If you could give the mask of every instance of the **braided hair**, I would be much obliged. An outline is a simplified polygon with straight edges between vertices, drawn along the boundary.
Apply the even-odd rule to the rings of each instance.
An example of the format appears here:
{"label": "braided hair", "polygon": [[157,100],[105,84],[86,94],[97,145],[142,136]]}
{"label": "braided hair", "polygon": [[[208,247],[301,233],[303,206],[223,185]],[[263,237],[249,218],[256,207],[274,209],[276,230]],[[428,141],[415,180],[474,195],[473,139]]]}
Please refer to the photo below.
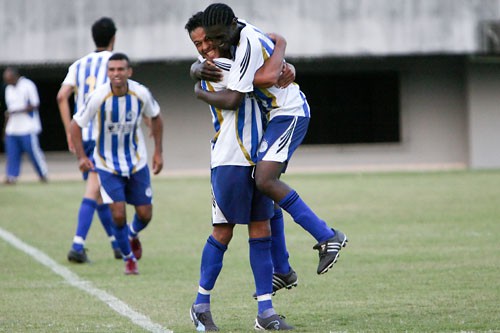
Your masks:
{"label": "braided hair", "polygon": [[204,10],[203,19],[203,27],[209,27],[213,26],[218,25],[230,26],[236,17],[232,9],[228,5],[221,3],[215,3],[210,5]]}

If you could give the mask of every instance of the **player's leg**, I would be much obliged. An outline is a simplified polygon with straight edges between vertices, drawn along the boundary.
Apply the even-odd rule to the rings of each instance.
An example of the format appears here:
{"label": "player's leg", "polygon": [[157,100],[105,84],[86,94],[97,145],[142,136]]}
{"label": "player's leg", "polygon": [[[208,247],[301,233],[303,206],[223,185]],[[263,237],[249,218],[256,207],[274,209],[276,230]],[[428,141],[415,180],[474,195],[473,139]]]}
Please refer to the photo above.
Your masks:
{"label": "player's leg", "polygon": [[97,202],[97,213],[103,227],[110,242],[114,255],[115,259],[122,259],[122,255],[117,242],[113,233],[112,226],[113,224],[111,211],[108,204],[102,203],[102,199],[99,195]]}
{"label": "player's leg", "polygon": [[139,233],[148,226],[152,218],[152,192],[149,169],[145,167],[130,176],[129,181],[127,182],[125,190],[127,202],[135,206],[135,212],[134,217],[128,228],[129,234],[128,235],[132,250],[138,261],[142,256],[142,245],[139,239]]}
{"label": "player's leg", "polygon": [[300,144],[305,136],[310,118],[300,117],[279,116],[272,119],[268,126],[264,135],[263,142],[259,151],[259,160],[257,164],[255,175],[256,183],[259,190],[273,199],[282,208],[290,214],[296,223],[300,225],[314,237],[318,243],[314,248],[319,250],[320,261],[317,273],[322,274],[328,271],[337,260],[341,247],[345,246],[347,238],[342,232],[337,233],[313,212],[311,208],[304,202],[296,191],[279,179],[281,173],[295,150]]}
{"label": "player's leg", "polygon": [[128,178],[112,174],[105,171],[98,170],[98,173],[101,186],[100,191],[103,203],[108,204],[111,211],[113,222],[112,227],[115,238],[122,254],[125,265],[125,274],[138,274],[137,261],[131,249],[128,237],[128,229],[126,211],[126,197],[125,190],[128,180]]}
{"label": "player's leg", "polygon": [[7,135],[5,137],[6,167],[6,175],[5,184],[15,184],[20,173],[21,162],[22,156],[22,151],[21,136]]}
{"label": "player's leg", "polygon": [[44,154],[40,146],[38,134],[32,134],[27,136],[23,143],[24,147],[24,151],[26,151],[33,165],[33,166],[41,181],[46,182],[47,180],[47,176],[48,170],[47,165]]}
{"label": "player's leg", "polygon": [[271,298],[273,290],[272,282],[273,272],[273,265],[271,255],[271,231],[268,219],[264,221],[252,221],[249,225],[249,234],[250,262],[255,282],[258,306],[258,313],[255,322],[255,328],[260,329],[265,329],[269,328],[270,323],[274,322],[273,326],[275,330],[280,330],[293,329],[281,317],[276,314]]}
{"label": "player's leg", "polygon": [[251,193],[247,192],[248,184],[248,179],[252,169],[247,167],[221,166],[211,169],[212,209],[212,221],[213,229],[212,233],[207,240],[203,250],[201,261],[199,286],[197,295],[195,301],[190,310],[190,316],[197,330],[218,330],[212,318],[210,307],[210,295],[221,270],[223,265],[223,256],[232,237],[235,222],[242,223],[249,220],[250,215]]}
{"label": "player's leg", "polygon": [[79,209],[77,219],[77,224],[75,233],[70,251],[68,253],[68,260],[77,263],[84,263],[89,261],[86,253],[85,246],[86,239],[97,207],[97,199],[99,196],[99,184],[98,177],[96,172],[87,172],[83,177],[87,179],[84,194]]}
{"label": "player's leg", "polygon": [[274,214],[270,221],[272,241],[271,252],[273,263],[274,272],[273,275],[273,293],[283,288],[290,289],[298,285],[298,278],[296,273],[290,265],[289,260],[289,255],[286,243],[284,223],[283,213],[281,209],[278,205],[275,205],[274,210]]}
{"label": "player's leg", "polygon": [[190,313],[191,319],[198,330],[202,330],[209,331],[218,329],[213,320],[210,307],[210,296],[223,266],[223,258],[233,234],[234,224],[227,224],[222,224],[214,225],[212,233],[208,238],[202,252],[200,268],[200,276],[198,290],[195,300],[191,308]]}

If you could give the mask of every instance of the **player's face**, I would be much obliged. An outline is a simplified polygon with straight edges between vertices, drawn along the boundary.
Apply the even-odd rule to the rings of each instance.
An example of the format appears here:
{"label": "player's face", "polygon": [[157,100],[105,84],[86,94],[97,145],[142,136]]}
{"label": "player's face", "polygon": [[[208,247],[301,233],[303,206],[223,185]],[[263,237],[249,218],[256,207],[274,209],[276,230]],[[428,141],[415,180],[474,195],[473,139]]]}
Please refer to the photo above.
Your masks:
{"label": "player's face", "polygon": [[224,52],[229,51],[231,46],[231,42],[233,38],[235,33],[234,29],[237,25],[233,24],[230,26],[220,25],[216,25],[206,28],[206,38],[212,42],[214,48],[218,48]]}
{"label": "player's face", "polygon": [[127,84],[127,79],[131,76],[132,72],[131,68],[126,60],[110,60],[108,63],[108,69],[107,73],[113,87],[122,87]]}
{"label": "player's face", "polygon": [[207,39],[205,31],[203,27],[199,27],[190,32],[190,37],[197,50],[202,57],[206,59],[213,59],[218,57],[217,51],[213,47],[213,43]]}

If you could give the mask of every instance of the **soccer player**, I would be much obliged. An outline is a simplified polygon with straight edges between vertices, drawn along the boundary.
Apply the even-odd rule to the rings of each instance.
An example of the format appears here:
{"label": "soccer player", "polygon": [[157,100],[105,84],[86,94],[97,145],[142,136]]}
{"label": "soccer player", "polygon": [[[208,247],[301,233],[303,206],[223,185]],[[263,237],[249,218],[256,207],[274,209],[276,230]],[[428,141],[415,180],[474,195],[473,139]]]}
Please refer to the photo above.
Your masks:
{"label": "soccer player", "polygon": [[[256,320],[256,327],[263,328],[269,325],[282,329],[293,329],[282,318],[276,314],[272,304],[271,296],[273,289],[273,265],[271,255],[271,234],[269,219],[273,213],[273,202],[256,190],[252,174],[256,159],[257,150],[262,134],[262,116],[255,99],[247,95],[236,111],[219,109],[210,106],[214,128],[216,133],[212,140],[211,161],[211,178],[213,202],[212,209],[212,218],[213,230],[206,243],[202,254],[199,286],[196,299],[191,308],[190,316],[198,331],[218,331],[210,312],[210,295],[222,267],[224,254],[232,237],[234,226],[238,224],[248,224],[250,255],[250,262],[254,277],[258,306],[258,314]],[[190,37],[201,56],[211,61],[214,66],[221,68],[223,76],[220,82],[201,81],[202,88],[210,91],[225,89],[226,83],[224,75],[229,73],[232,64],[231,60],[219,57],[219,50],[212,47],[205,37],[205,33],[201,23],[203,13],[199,12],[189,19],[185,27]],[[278,63],[278,72],[282,64]]]}
{"label": "soccer player", "polygon": [[[283,215],[280,208],[277,207],[271,221],[272,243],[271,250],[273,261],[274,270],[273,277],[273,294],[277,291],[284,288],[289,289],[297,285],[298,281],[297,275],[290,265],[288,260],[289,256],[286,246]],[[264,65],[255,73],[254,84],[263,88],[268,87],[277,83],[280,87],[285,88],[295,80],[295,69],[292,65],[283,61],[286,42],[282,37],[277,43],[284,45],[276,47],[275,51],[271,57],[267,58]],[[206,81],[217,82],[221,80],[222,70],[213,64],[211,60],[203,61],[197,60],[191,67],[191,75],[195,80],[202,79]],[[210,59],[213,52],[213,48],[209,42],[199,39],[193,41],[199,52],[205,58]],[[205,33],[203,27],[196,25],[196,29],[203,32],[201,35],[205,38]],[[248,97],[253,98],[253,94],[248,94]],[[194,20],[193,22],[198,22],[198,20]]]}
{"label": "soccer player", "polygon": [[[152,170],[155,175],[163,169],[162,143],[163,123],[159,106],[148,88],[130,79],[132,71],[128,57],[122,53],[115,53],[108,60],[108,76],[111,83],[97,87],[88,98],[84,107],[75,114],[70,125],[71,136],[81,172],[86,172],[95,168],[98,174],[101,186],[100,191],[104,202],[109,204],[112,213],[114,234],[119,246],[125,262],[125,274],[138,274],[137,261],[141,254],[132,251],[129,241],[129,228],[127,224],[126,203],[134,205],[135,213],[130,229],[134,232],[133,236],[137,238],[138,233],[144,229],[152,219],[152,192],[145,140],[141,128],[142,117],[150,118],[151,135],[154,141],[154,152],[152,160]],[[82,129],[95,119],[96,121],[96,145],[93,155],[95,163],[86,155],[82,141]]]}
{"label": "soccer player", "polygon": [[[112,53],[115,41],[116,28],[112,19],[104,16],[93,23],[91,30],[96,50],[75,61],[70,67],[57,95],[57,100],[61,117],[66,133],[68,148],[70,152],[75,153],[75,149],[70,134],[70,125],[71,117],[69,99],[74,94],[75,113],[83,108],[85,99],[95,88],[108,82],[107,71],[107,62]],[[77,263],[85,263],[89,261],[85,247],[85,243],[96,209],[100,220],[109,239],[116,259],[122,259],[121,253],[112,231],[112,221],[111,212],[107,204],[103,204],[99,191],[99,183],[96,170],[90,170],[82,173],[83,178],[86,182],[86,187],[77,217],[77,225],[71,248],[67,256],[69,261]],[[88,122],[82,131],[84,149],[88,157],[91,159],[95,145],[95,137],[96,131],[92,124]]]}
{"label": "soccer player", "polygon": [[229,6],[219,3],[213,3],[204,10],[203,25],[206,31],[206,36],[216,46],[229,50],[233,50],[234,64],[231,69],[226,90],[215,92],[208,92],[201,89],[194,90],[198,97],[214,107],[235,110],[248,92],[253,92],[263,108],[268,121],[264,136],[259,148],[255,177],[257,188],[271,198],[282,208],[290,214],[295,221],[315,238],[318,243],[312,248],[319,251],[318,274],[324,274],[336,263],[340,251],[346,244],[348,239],[341,231],[330,228],[323,220],[318,217],[300,197],[297,192],[280,179],[281,173],[285,171],[287,164],[296,148],[300,145],[306,133],[310,117],[310,110],[305,96],[300,90],[298,84],[293,84],[283,89],[273,86],[266,88],[259,88],[253,84],[255,73],[272,53],[274,47],[272,41],[257,28],[244,21],[237,18]]}
{"label": "soccer player", "polygon": [[3,79],[6,85],[5,92],[5,101],[7,109],[5,113],[5,149],[7,157],[5,184],[15,184],[20,173],[22,157],[24,153],[28,154],[35,170],[42,182],[47,182],[47,166],[43,152],[40,146],[38,137],[42,130],[38,109],[40,104],[38,92],[36,86],[33,81],[19,74],[17,68],[11,67],[7,67],[3,73]]}

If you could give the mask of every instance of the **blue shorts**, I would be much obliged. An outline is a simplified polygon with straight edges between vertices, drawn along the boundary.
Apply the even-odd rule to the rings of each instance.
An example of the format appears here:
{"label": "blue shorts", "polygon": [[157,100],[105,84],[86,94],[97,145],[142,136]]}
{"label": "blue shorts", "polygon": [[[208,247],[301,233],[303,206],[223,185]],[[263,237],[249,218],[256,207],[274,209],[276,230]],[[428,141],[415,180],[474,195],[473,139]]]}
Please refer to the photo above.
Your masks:
{"label": "blue shorts", "polygon": [[288,162],[296,149],[302,142],[307,132],[310,118],[306,117],[292,116],[277,116],[270,120],[266,127],[259,149],[257,156],[258,161],[271,161],[283,163]]}
{"label": "blue shorts", "polygon": [[104,203],[123,202],[136,206],[147,205],[152,204],[152,192],[149,169],[148,167],[144,167],[129,177],[118,175],[99,169],[96,170],[98,174],[101,186],[101,195]]}
{"label": "blue shorts", "polygon": [[[95,166],[93,155],[94,149],[96,144],[94,140],[91,140],[87,141],[83,141],[83,147],[86,155],[92,162]],[[82,172],[82,177],[85,182],[88,178],[88,173],[91,172],[96,172],[95,169],[93,169],[89,171]]]}
{"label": "blue shorts", "polygon": [[252,175],[254,166],[220,166],[211,169],[212,201],[212,224],[222,224],[226,223],[237,224],[248,224],[252,221],[264,221],[270,219],[274,213],[274,204],[272,200],[257,190]]}

